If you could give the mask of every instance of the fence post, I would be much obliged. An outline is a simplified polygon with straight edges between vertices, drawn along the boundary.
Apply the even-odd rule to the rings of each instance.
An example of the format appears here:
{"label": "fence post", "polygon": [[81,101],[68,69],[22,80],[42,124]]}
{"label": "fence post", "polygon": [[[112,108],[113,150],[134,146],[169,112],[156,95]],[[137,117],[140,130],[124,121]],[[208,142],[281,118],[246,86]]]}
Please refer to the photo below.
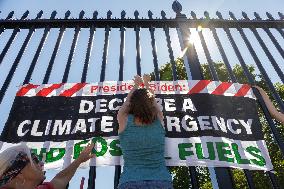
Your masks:
{"label": "fence post", "polygon": [[[185,14],[181,14],[182,8],[181,4],[176,0],[173,4],[172,7],[173,9],[176,13],[176,19],[179,25],[178,34],[179,39],[182,44],[180,45],[184,47],[185,48],[183,49],[188,48],[187,52],[185,53],[187,57],[188,62],[192,79],[195,80],[202,80],[203,76],[200,63],[197,56],[196,50],[194,46],[194,44],[189,43],[190,32],[189,27],[187,27],[185,20],[187,20],[187,18]],[[233,182],[228,168],[209,168],[210,176],[213,187],[216,188],[226,189],[233,188]]]}

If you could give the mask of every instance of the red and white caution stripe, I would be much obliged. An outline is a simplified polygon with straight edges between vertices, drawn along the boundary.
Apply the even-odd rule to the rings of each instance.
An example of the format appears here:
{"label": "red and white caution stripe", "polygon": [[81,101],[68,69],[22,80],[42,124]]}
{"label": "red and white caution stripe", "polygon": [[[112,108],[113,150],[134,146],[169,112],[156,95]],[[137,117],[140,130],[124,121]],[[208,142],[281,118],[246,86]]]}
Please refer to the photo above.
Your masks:
{"label": "red and white caution stripe", "polygon": [[[112,95],[128,93],[133,87],[133,81],[120,82],[110,81],[94,83],[71,83],[49,84],[36,85],[32,84],[28,84],[21,86],[19,90],[16,95],[29,97],[38,96],[44,97],[61,96],[69,97],[82,96]],[[205,80],[181,80],[179,81],[159,81],[151,82],[151,88],[158,94],[187,94],[206,93],[216,95],[231,96],[242,97],[255,98],[250,85],[244,84],[225,82]]]}

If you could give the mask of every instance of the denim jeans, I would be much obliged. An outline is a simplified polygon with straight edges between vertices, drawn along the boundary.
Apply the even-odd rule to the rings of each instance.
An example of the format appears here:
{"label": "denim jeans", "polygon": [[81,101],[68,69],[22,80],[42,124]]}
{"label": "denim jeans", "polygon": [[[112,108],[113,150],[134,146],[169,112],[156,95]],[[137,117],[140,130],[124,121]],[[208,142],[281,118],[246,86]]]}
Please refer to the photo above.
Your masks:
{"label": "denim jeans", "polygon": [[145,180],[147,181],[133,181],[124,183],[119,186],[118,189],[173,189],[173,185],[172,182],[168,181],[158,181],[152,180],[154,181],[149,181]]}

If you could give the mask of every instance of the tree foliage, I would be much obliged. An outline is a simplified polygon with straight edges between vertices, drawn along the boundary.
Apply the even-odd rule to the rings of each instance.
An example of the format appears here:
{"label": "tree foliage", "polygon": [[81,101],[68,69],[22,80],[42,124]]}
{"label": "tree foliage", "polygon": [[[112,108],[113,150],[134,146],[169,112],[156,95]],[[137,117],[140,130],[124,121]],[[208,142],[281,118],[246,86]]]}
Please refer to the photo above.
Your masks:
{"label": "tree foliage", "polygon": [[[261,108],[259,108],[258,112],[265,138],[266,143],[268,148],[271,160],[274,167],[275,173],[280,186],[284,186],[284,159],[282,154],[280,151],[278,146],[275,141]],[[170,170],[173,175],[173,183],[175,189],[181,189],[190,188],[190,175],[188,167],[171,167]],[[262,171],[251,171],[254,180],[255,188],[259,188],[264,189],[272,188],[268,176]],[[243,189],[248,188],[245,175],[243,170],[237,169],[230,169],[233,177],[235,188]],[[197,167],[198,176],[199,182],[199,187],[203,189],[207,189],[212,188],[207,168]],[[263,88],[269,95],[273,99],[271,94],[262,75],[256,73],[255,67],[252,65],[247,65],[249,71],[252,76],[255,80],[257,85]],[[218,76],[220,81],[232,81],[228,73],[226,66],[223,62],[217,62],[213,64]],[[164,81],[169,81],[173,80],[172,69],[172,63],[167,63],[161,67],[160,72],[160,79]],[[232,69],[236,79],[238,83],[248,83],[248,80],[241,66],[237,64],[232,67]],[[184,63],[182,59],[177,59],[175,63],[179,80],[187,80],[186,69],[185,71]],[[208,64],[201,64],[204,79],[212,80]],[[277,92],[283,100],[284,97],[284,85],[280,83],[275,83],[274,86]],[[278,130],[283,138],[284,134],[284,126],[276,122]],[[156,80],[155,79],[154,73],[151,73],[152,80]],[[278,104],[274,101],[275,105]]]}

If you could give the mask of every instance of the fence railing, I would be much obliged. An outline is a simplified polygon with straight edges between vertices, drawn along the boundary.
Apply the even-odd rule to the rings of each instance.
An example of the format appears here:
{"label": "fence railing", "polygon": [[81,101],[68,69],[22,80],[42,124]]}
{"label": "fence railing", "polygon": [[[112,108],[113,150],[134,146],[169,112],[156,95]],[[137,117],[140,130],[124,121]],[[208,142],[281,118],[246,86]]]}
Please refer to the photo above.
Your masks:
{"label": "fence railing", "polygon": [[[92,18],[84,18],[84,11],[80,12],[79,17],[70,19],[71,11],[66,11],[64,19],[56,18],[56,11],[53,11],[49,19],[42,19],[43,11],[39,12],[35,19],[28,19],[29,11],[25,12],[20,19],[13,19],[14,12],[10,12],[6,18],[0,20],[0,35],[8,31],[12,31],[0,55],[0,66],[8,53],[13,50],[11,47],[16,38],[25,28],[29,30],[2,84],[0,94],[0,107],[3,108],[3,100],[13,78],[16,77],[15,73],[34,32],[38,29],[44,29],[38,45],[34,54],[32,60],[25,60],[26,64],[30,63],[26,73],[16,73],[19,74],[25,74],[23,84],[31,82],[32,76],[51,29],[59,28],[59,32],[42,81],[43,84],[49,83],[52,70],[56,69],[55,62],[63,36],[67,28],[74,28],[75,30],[63,76],[61,82],[66,83],[68,80],[76,46],[80,31],[83,27],[89,29],[88,43],[86,51],[84,55],[85,58],[80,82],[86,82],[95,33],[98,28],[104,28],[104,41],[100,77],[100,81],[105,81],[110,35],[111,29],[118,27],[120,34],[118,81],[124,80],[125,60],[125,36],[126,30],[130,28],[134,29],[135,34],[136,54],[136,72],[141,75],[141,42],[140,40],[141,28],[149,29],[149,33],[151,41],[155,80],[160,80],[158,58],[158,54],[155,33],[157,28],[163,29],[165,35],[169,58],[172,66],[172,73],[174,81],[178,78],[170,33],[170,29],[176,29],[179,38],[181,49],[188,49],[183,57],[188,79],[203,79],[200,61],[195,44],[189,41],[191,33],[190,28],[195,28],[202,27],[210,31],[232,82],[239,82],[233,72],[232,64],[224,50],[230,46],[235,54],[250,84],[255,84],[255,80],[248,69],[248,65],[243,57],[235,39],[232,33],[232,29],[236,29],[248,50],[273,97],[282,112],[284,111],[284,105],[272,82],[270,73],[267,72],[264,63],[271,65],[280,81],[284,83],[283,65],[284,55],[283,45],[279,44],[277,37],[271,30],[275,30],[284,40],[284,14],[278,13],[280,18],[275,18],[269,13],[266,14],[268,18],[261,18],[258,13],[254,13],[254,18],[250,19],[247,14],[243,12],[243,19],[237,19],[231,11],[229,19],[225,19],[220,12],[216,13],[217,18],[210,18],[209,13],[205,12],[204,17],[199,19],[193,11],[190,18],[181,13],[183,7],[175,0],[172,7],[176,14],[176,18],[167,18],[166,13],[162,10],[160,18],[154,18],[151,11],[148,12],[148,18],[139,18],[139,11],[134,11],[134,18],[126,18],[126,11],[121,11],[121,18],[112,18],[112,12],[108,10],[106,18],[98,18],[98,12],[95,11]],[[284,155],[284,143],[283,138],[279,132],[258,91],[254,91],[276,141],[283,155]],[[198,30],[198,34],[204,54],[210,70],[212,80],[219,80],[219,76],[214,66],[214,62],[202,30]],[[219,188],[233,188],[234,186],[229,168],[216,168],[212,171],[215,172]],[[254,48],[254,44],[246,34],[245,29],[250,30],[269,60],[264,62],[258,55],[258,51]],[[276,59],[268,46],[260,35],[260,30],[265,32],[268,37],[279,54],[283,59]],[[198,175],[195,167],[189,167],[192,188],[199,188]],[[88,189],[95,188],[96,168],[91,166],[89,174]],[[254,188],[254,184],[251,172],[247,170],[244,170],[249,188]],[[280,188],[274,174],[269,171],[267,174],[271,181],[272,188]],[[230,45],[223,46],[220,38],[220,34],[217,30],[223,30],[225,33]],[[121,171],[121,166],[116,166],[115,170],[114,185],[116,189]],[[0,71],[2,75],[6,75],[6,73]]]}

